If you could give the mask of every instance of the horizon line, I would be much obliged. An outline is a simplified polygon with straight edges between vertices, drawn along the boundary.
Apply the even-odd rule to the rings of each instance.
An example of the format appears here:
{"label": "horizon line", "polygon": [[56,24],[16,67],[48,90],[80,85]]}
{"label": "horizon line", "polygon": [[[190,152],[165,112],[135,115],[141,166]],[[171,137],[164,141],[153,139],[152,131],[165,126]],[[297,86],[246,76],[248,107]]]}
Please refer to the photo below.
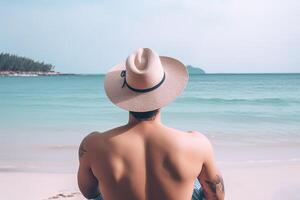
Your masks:
{"label": "horizon line", "polygon": [[[235,75],[243,74],[247,75],[248,74],[300,74],[300,72],[240,72],[242,73],[238,72],[239,73],[231,72],[217,72],[215,73],[211,73],[195,74],[188,74],[191,75],[218,75],[216,74],[223,75],[221,74],[228,75],[232,75],[237,74]],[[58,73],[65,74],[82,75],[106,75],[106,73],[62,73],[60,72]]]}

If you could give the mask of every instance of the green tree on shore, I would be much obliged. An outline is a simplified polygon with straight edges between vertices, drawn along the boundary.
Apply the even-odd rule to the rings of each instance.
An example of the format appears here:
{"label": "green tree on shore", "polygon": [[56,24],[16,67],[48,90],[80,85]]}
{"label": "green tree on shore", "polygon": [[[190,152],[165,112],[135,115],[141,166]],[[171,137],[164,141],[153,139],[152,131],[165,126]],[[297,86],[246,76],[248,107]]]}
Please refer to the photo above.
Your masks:
{"label": "green tree on shore", "polygon": [[49,72],[54,71],[54,66],[50,64],[46,64],[43,62],[38,62],[28,58],[22,57],[19,56],[6,53],[0,53],[0,72],[3,71],[25,72]]}

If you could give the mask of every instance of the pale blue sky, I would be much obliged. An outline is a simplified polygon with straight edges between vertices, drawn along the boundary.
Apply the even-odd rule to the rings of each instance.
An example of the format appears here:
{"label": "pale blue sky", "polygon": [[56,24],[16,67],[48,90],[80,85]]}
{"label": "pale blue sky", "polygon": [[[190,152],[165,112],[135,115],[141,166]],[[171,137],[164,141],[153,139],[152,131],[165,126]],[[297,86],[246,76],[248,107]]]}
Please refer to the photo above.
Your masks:
{"label": "pale blue sky", "polygon": [[88,73],[102,73],[107,71],[110,67],[126,58],[128,54],[139,47],[147,47],[154,48],[159,54],[176,57],[184,63],[199,66],[211,73],[272,72],[300,72],[300,0],[160,0],[156,1],[136,0],[117,1],[113,0],[104,0],[100,1],[92,0],[9,0],[5,1],[0,0],[0,51],[12,53],[47,62],[56,65],[56,70],[63,72]]}

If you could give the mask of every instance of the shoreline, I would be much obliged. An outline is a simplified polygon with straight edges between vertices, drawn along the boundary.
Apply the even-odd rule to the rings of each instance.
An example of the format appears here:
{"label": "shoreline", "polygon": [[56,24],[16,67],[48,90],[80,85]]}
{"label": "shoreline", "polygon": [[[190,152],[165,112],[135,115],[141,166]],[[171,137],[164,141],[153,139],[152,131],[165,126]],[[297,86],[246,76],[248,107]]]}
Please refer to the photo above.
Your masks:
{"label": "shoreline", "polygon": [[26,77],[43,76],[58,76],[73,75],[77,75],[79,74],[68,73],[52,72],[54,71],[46,72],[32,71],[26,72],[10,71],[0,71],[0,77]]}

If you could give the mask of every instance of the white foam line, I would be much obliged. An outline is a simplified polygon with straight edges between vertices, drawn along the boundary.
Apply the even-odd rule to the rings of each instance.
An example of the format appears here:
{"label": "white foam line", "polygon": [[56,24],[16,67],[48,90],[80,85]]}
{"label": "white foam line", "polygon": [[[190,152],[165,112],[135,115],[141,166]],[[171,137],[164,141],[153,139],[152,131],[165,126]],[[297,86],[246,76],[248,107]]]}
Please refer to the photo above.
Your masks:
{"label": "white foam line", "polygon": [[221,164],[250,164],[263,163],[261,164],[266,163],[272,163],[289,162],[299,162],[300,160],[300,158],[290,158],[292,159],[282,160],[275,159],[273,160],[249,160],[233,161],[219,161],[216,163]]}

